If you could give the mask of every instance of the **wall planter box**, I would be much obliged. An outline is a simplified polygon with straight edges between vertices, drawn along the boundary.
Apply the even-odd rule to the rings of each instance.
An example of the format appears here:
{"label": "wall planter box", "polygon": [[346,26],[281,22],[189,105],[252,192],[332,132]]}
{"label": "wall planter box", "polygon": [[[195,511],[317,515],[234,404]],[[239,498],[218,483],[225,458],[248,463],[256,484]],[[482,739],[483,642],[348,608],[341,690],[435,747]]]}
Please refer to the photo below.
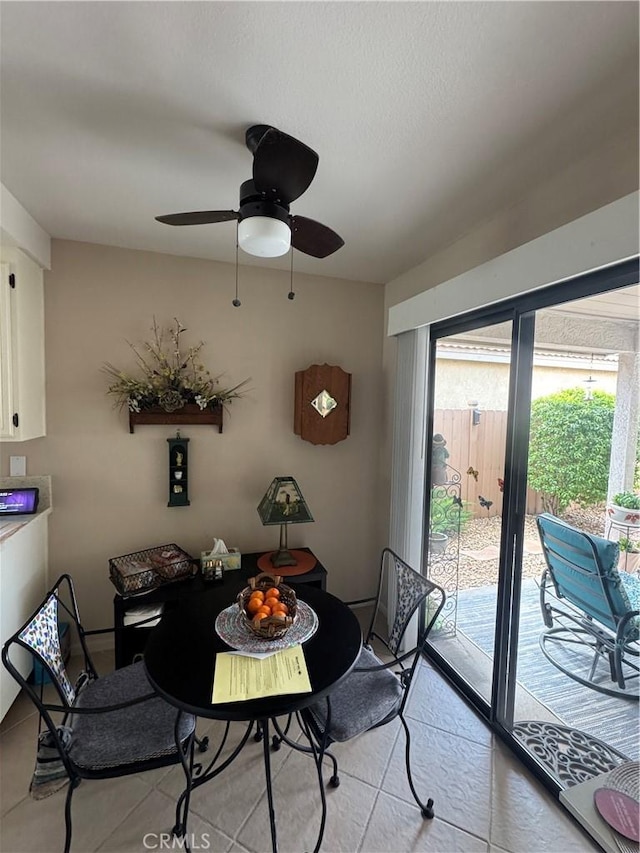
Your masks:
{"label": "wall planter box", "polygon": [[177,425],[206,424],[218,427],[219,433],[223,431],[223,406],[201,410],[197,403],[188,404],[173,412],[167,412],[158,405],[138,412],[129,411],[129,431],[134,434],[135,425]]}

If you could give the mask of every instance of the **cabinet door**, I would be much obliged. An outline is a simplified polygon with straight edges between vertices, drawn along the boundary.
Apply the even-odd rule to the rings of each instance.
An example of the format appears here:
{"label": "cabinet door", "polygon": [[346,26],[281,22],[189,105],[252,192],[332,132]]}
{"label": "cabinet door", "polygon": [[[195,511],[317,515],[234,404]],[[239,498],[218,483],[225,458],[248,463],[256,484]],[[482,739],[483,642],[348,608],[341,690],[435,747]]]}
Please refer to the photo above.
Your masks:
{"label": "cabinet door", "polygon": [[2,247],[0,313],[0,355],[2,362],[0,377],[2,395],[0,421],[0,440],[24,441],[45,435],[44,315],[43,272],[39,266],[18,249]]}

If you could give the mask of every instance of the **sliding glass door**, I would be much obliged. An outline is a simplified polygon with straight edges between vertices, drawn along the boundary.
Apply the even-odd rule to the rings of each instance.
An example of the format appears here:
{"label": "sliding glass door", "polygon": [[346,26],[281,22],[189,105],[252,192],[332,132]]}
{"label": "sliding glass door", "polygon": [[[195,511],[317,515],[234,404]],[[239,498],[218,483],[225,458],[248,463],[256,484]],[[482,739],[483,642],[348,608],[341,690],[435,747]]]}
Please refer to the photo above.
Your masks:
{"label": "sliding glass door", "polygon": [[[584,531],[615,540],[622,538],[624,560],[633,549],[633,536],[607,526],[606,503],[612,491],[640,490],[637,467],[640,311],[637,263],[629,262],[521,298],[501,307],[432,326],[428,371],[429,402],[426,426],[428,455],[426,468],[423,571],[447,590],[447,606],[432,635],[429,654],[496,729],[509,739],[553,790],[563,787],[550,762],[543,760],[540,736],[544,724],[599,739],[622,755],[638,758],[638,681],[625,696],[608,696],[573,679],[547,659],[539,644],[544,625],[540,604],[540,581],[544,565],[535,518],[545,510]],[[607,679],[606,665],[597,678]]]}
{"label": "sliding glass door", "polygon": [[435,348],[430,497],[430,511],[426,533],[426,571],[431,578],[446,589],[447,600],[434,642],[440,652],[488,703],[491,698],[502,516],[502,507],[513,324],[511,320],[439,337],[434,343]]}
{"label": "sliding glass door", "polygon": [[[528,453],[528,493],[537,495],[540,508],[583,532],[622,543],[616,568],[634,579],[639,571],[625,546],[640,539],[640,524],[630,522],[628,527],[611,524],[607,509],[607,494],[638,489],[638,342],[640,338],[640,300],[637,287],[574,300],[536,312]],[[571,622],[555,619],[552,625],[543,624],[542,603],[556,606],[573,615],[564,601],[559,603],[551,586],[541,602],[540,581],[545,565],[534,514],[526,514],[521,566],[520,615],[517,642],[516,702],[513,718],[514,730],[523,742],[540,749],[544,744],[543,731],[549,732],[548,741],[557,741],[558,733],[568,729],[603,742],[631,758],[638,759],[640,752],[638,724],[638,678],[628,680],[622,689],[612,680],[607,655],[598,656]],[[540,727],[541,720],[551,725]]]}

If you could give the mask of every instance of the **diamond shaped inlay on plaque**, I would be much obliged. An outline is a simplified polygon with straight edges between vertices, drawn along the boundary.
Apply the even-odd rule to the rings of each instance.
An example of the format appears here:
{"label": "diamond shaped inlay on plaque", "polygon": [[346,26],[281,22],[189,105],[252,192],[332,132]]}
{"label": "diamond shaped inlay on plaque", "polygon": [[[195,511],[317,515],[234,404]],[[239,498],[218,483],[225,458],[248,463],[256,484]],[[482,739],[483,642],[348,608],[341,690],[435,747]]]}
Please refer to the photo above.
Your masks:
{"label": "diamond shaped inlay on plaque", "polygon": [[336,401],[325,389],[318,394],[316,398],[311,401],[311,404],[321,416],[324,418],[338,405]]}

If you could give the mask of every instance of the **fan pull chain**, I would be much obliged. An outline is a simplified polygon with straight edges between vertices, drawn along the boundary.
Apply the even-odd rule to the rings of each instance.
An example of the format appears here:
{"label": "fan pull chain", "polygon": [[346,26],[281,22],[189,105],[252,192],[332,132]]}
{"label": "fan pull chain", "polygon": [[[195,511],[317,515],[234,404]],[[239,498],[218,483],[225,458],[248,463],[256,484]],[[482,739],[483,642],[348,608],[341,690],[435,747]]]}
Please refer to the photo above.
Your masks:
{"label": "fan pull chain", "polygon": [[290,252],[291,257],[290,260],[290,287],[288,295],[288,299],[292,301],[295,297],[295,294],[293,290],[293,247],[291,247]]}
{"label": "fan pull chain", "polygon": [[235,261],[235,297],[232,302],[233,307],[241,307],[241,302],[238,297],[238,224],[237,222],[236,231]]}

